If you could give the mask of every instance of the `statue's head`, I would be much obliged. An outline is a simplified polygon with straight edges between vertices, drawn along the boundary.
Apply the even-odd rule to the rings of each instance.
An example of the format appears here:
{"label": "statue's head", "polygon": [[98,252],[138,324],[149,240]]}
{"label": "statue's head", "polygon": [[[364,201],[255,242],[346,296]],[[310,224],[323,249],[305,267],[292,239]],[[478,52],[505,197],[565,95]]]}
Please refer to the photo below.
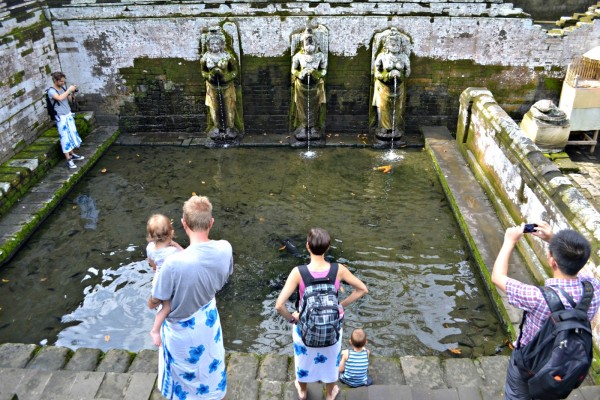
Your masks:
{"label": "statue's head", "polygon": [[304,52],[308,54],[314,54],[317,50],[317,43],[314,35],[311,28],[307,28],[303,33],[301,37],[303,46]]}
{"label": "statue's head", "polygon": [[207,36],[207,46],[209,51],[215,53],[222,51],[225,47],[225,37],[221,30],[219,26],[214,26],[209,28],[209,32]]}
{"label": "statue's head", "polygon": [[394,54],[399,53],[402,49],[402,38],[400,34],[397,29],[391,28],[390,34],[385,38],[384,43],[384,49],[388,52]]}

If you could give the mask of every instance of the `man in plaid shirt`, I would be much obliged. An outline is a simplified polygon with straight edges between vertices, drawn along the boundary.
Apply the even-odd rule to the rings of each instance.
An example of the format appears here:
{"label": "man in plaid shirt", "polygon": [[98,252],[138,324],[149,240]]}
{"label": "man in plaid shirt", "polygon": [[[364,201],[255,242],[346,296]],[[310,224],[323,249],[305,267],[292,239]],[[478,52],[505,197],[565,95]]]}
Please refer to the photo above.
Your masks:
{"label": "man in plaid shirt", "polygon": [[[591,276],[579,272],[589,259],[591,248],[590,243],[578,232],[571,230],[563,230],[554,234],[550,225],[546,221],[538,222],[532,234],[549,243],[547,259],[552,271],[552,278],[546,279],[545,286],[556,288],[560,287],[570,295],[575,302],[579,302],[583,295],[583,286],[581,282],[585,280],[590,281],[594,288],[594,296],[588,311],[588,316],[591,321],[600,306],[600,282]],[[492,275],[492,281],[498,289],[506,293],[509,304],[528,312],[522,329],[521,346],[527,345],[534,337],[551,313],[540,290],[535,286],[525,284],[508,276],[509,258],[516,244],[523,237],[524,225],[518,227],[511,227],[506,230],[502,247],[494,264]],[[510,359],[505,387],[505,400],[525,399],[530,400],[527,382],[522,379],[514,362],[514,352]],[[569,303],[559,295],[566,308],[570,308]]]}

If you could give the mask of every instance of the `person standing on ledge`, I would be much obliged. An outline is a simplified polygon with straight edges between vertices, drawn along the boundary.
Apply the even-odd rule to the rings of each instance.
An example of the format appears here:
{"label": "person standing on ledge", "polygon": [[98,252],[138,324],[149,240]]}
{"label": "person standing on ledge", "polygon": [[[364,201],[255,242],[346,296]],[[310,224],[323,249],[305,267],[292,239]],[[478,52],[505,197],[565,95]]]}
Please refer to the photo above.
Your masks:
{"label": "person standing on ledge", "polygon": [[[590,243],[579,233],[573,230],[563,230],[554,234],[550,225],[543,221],[538,223],[531,234],[549,243],[547,259],[552,271],[552,278],[545,279],[545,286],[564,290],[577,304],[583,296],[583,288],[582,281],[588,281],[593,285],[594,295],[588,310],[588,318],[592,320],[600,305],[600,281],[590,276],[585,275],[579,272],[587,262],[591,251]],[[527,312],[521,333],[520,342],[521,346],[526,346],[536,335],[550,315],[550,311],[542,293],[536,286],[525,284],[515,279],[508,277],[509,258],[516,244],[524,236],[524,225],[508,228],[505,233],[503,245],[494,264],[492,275],[492,281],[498,289],[505,293],[510,304]],[[513,351],[509,363],[505,387],[505,400],[531,400],[527,380],[523,379],[515,362],[515,352]]]}
{"label": "person standing on ledge", "polygon": [[53,86],[48,89],[47,94],[54,109],[56,114],[56,123],[60,139],[61,148],[66,158],[68,168],[74,169],[76,166],[72,160],[82,160],[85,158],[74,153],[74,149],[80,147],[82,141],[78,133],[73,115],[69,103],[72,100],[77,89],[76,85],[72,85],[66,88],[66,77],[64,73],[60,72],[55,72],[51,74],[53,82]]}
{"label": "person standing on ledge", "polygon": [[184,203],[182,224],[191,242],[187,248],[166,258],[152,290],[152,295],[148,301],[149,308],[154,309],[163,301],[170,301],[171,310],[160,330],[162,345],[159,349],[158,388],[163,396],[169,399],[176,398],[191,400],[219,400],[225,398],[227,387],[224,344],[219,315],[216,305],[215,295],[226,283],[233,270],[233,261],[232,248],[227,240],[209,240],[209,233],[214,223],[212,215],[212,205],[207,197],[194,195]]}

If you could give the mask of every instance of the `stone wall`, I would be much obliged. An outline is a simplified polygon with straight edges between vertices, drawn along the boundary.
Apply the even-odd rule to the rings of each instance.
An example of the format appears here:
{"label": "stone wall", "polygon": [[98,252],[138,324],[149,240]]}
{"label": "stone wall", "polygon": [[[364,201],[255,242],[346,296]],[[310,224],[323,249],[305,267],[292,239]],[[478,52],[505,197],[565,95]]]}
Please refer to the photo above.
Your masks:
{"label": "stone wall", "polygon": [[55,50],[50,23],[43,15],[39,2],[16,0],[10,2],[0,1],[0,87],[3,94],[0,98],[0,161],[6,160],[36,138],[41,124],[49,120],[42,100],[44,89],[52,84],[48,80],[48,73],[59,68],[58,56]]}
{"label": "stone wall", "polygon": [[[570,228],[579,231],[591,241],[593,251],[590,260],[586,267],[587,271],[600,278],[600,215],[590,203],[528,137],[524,135],[520,128],[499,105],[490,91],[483,88],[468,88],[461,94],[459,119],[456,138],[461,145],[461,151],[482,183],[497,211],[498,216],[505,226],[514,226],[524,222],[543,220],[547,221],[557,230]],[[540,282],[548,275],[546,261],[546,246],[543,241],[531,235],[526,235],[526,244],[520,243],[520,250],[532,273]],[[596,317],[594,324],[596,345],[600,348],[600,317]]]}
{"label": "stone wall", "polygon": [[[413,48],[411,57],[412,73],[407,82],[406,130],[416,133],[419,124],[456,126],[460,94],[465,87],[484,85],[494,91],[497,101],[512,117],[518,119],[537,99],[548,98],[557,101],[566,67],[574,57],[600,44],[600,24],[598,20],[579,25],[576,29],[549,35],[520,10],[499,0],[413,1],[225,1],[170,3],[162,1],[147,1],[142,5],[132,1],[52,0],[42,9],[38,3],[0,1],[2,46],[8,57],[3,57],[0,84],[11,96],[2,100],[0,115],[0,159],[6,159],[23,142],[30,141],[38,125],[47,120],[42,104],[43,89],[51,83],[47,74],[53,70],[62,69],[70,82],[80,85],[81,109],[94,111],[99,124],[120,121],[124,131],[154,134],[167,130],[202,137],[206,121],[206,109],[202,103],[206,91],[198,69],[200,35],[203,29],[226,22],[234,23],[239,33],[241,73],[246,133],[268,132],[287,135],[290,95],[290,35],[310,24],[323,24],[329,31],[329,70],[326,83],[328,133],[350,134],[367,133],[371,85],[371,43],[374,34],[394,26],[411,37]],[[18,18],[11,10],[21,10]]]}
{"label": "stone wall", "polygon": [[[204,96],[203,81],[193,66],[199,59],[199,40],[202,29],[229,21],[238,27],[241,50],[241,74],[246,132],[252,134],[265,132],[287,134],[290,93],[290,35],[310,23],[324,25],[329,31],[330,64],[326,84],[328,133],[354,134],[367,132],[371,83],[371,42],[374,34],[394,25],[410,36],[413,43],[412,74],[407,83],[407,131],[416,133],[419,124],[444,124],[451,128],[455,127],[459,94],[465,87],[484,84],[495,90],[498,101],[517,119],[537,100],[547,97],[557,101],[566,66],[573,57],[600,43],[600,26],[589,24],[566,36],[549,36],[511,5],[498,2],[324,2],[320,3],[282,2],[255,3],[239,2],[188,3],[181,5],[156,4],[152,7],[104,3],[101,8],[79,1],[51,3],[53,26],[63,68],[81,85],[85,108],[94,110],[98,114],[121,114],[121,129],[156,132],[161,125],[171,130],[201,135],[206,121],[205,109],[196,102],[161,118],[163,107],[154,109],[148,122],[144,122],[150,104],[160,104],[164,97],[177,97],[181,91],[187,99]],[[132,79],[129,73],[140,67],[144,72],[144,63],[163,66],[165,72],[161,78],[144,77],[145,84],[139,86],[139,75]],[[164,84],[162,91],[145,91],[149,79],[155,79],[154,87]],[[176,69],[180,61],[189,68],[187,76]],[[192,121],[200,122],[193,133]],[[144,96],[144,107],[136,98]]]}

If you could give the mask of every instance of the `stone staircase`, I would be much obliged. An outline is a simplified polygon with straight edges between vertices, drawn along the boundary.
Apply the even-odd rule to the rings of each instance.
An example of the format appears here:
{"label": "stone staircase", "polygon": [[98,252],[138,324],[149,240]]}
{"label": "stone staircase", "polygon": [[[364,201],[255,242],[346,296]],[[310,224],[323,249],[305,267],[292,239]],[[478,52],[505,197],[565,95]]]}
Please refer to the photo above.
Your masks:
{"label": "stone staircase", "polygon": [[[143,350],[136,354],[123,350],[110,350],[105,353],[97,349],[80,348],[74,352],[64,347],[46,346],[42,347],[31,344],[2,344],[0,348],[0,400],[57,399],[81,400],[98,399],[158,400],[163,398],[156,389],[156,370],[158,354],[156,350]],[[393,358],[373,356],[369,371],[375,383],[374,386],[351,389],[340,383],[341,392],[337,399],[357,400],[361,399],[384,400],[482,400],[502,398],[503,386],[508,359],[507,355],[482,357],[473,360],[460,358],[444,359],[436,357],[408,356]],[[230,353],[227,358],[228,400],[296,400],[297,395],[293,382],[293,358],[284,355],[268,354],[263,356],[245,353]],[[568,396],[572,400],[596,400],[600,398],[600,386],[585,385]],[[309,384],[309,400],[324,400],[324,384]]]}

